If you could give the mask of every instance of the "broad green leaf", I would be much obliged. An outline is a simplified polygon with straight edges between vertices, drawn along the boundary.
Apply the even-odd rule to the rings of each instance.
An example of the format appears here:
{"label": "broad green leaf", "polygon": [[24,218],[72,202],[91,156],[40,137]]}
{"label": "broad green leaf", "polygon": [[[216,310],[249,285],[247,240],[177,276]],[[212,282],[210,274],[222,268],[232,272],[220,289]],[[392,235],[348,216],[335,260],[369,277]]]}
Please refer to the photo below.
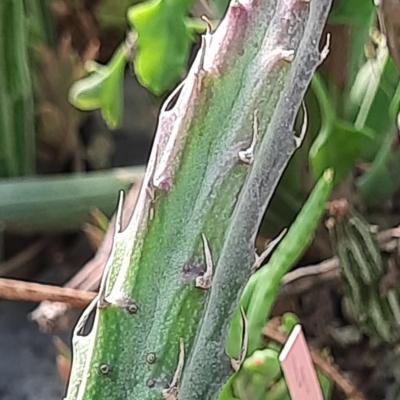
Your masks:
{"label": "broad green leaf", "polygon": [[379,150],[375,159],[372,163],[369,171],[357,180],[357,186],[365,202],[370,205],[377,205],[390,198],[396,191],[400,189],[400,152],[393,150],[394,135],[388,135],[385,141]]}
{"label": "broad green leaf", "polygon": [[357,110],[354,123],[357,128],[362,128],[366,125],[369,114],[374,101],[377,95],[389,56],[387,47],[384,43],[380,43],[376,53],[376,57],[368,60],[365,64],[361,66],[357,74],[349,95],[349,104]]}
{"label": "broad green leaf", "polygon": [[320,131],[311,148],[309,154],[312,170],[315,177],[319,177],[328,168],[333,168],[335,171],[335,183],[339,182],[346,177],[358,160],[363,157],[366,148],[372,140],[372,134],[366,129],[357,129],[351,124],[336,118],[334,110],[322,81],[318,77],[314,77],[312,87],[320,103],[322,119]]}
{"label": "broad green leaf", "polygon": [[396,141],[397,121],[400,105],[400,74],[392,58],[388,56],[387,48],[381,49],[384,56],[382,63],[378,52],[377,59],[368,61],[360,71],[352,91],[352,101],[359,105],[359,113],[356,119],[375,131],[374,140],[367,148],[367,159],[372,161],[370,169],[357,180],[357,185],[365,202],[371,205],[378,204],[390,198],[400,187],[400,180],[397,173],[400,167],[400,152],[392,145]]}
{"label": "broad green leaf", "polygon": [[70,90],[69,97],[70,102],[76,107],[82,110],[89,110],[100,109],[102,116],[111,128],[117,128],[122,124],[123,114],[123,87],[125,67],[128,60],[127,48],[122,44],[114,54],[108,65],[103,65],[92,63],[90,70],[89,75],[81,79],[73,84]]}
{"label": "broad green leaf", "polygon": [[399,102],[396,98],[399,94],[400,72],[397,68],[393,60],[389,55],[385,40],[381,37],[376,39],[379,43],[376,53],[376,57],[367,61],[359,70],[356,78],[354,84],[351,89],[348,104],[352,110],[349,116],[354,121],[356,128],[362,128],[367,127],[374,130],[376,138],[379,143],[375,143],[375,149],[383,142],[386,134],[390,132],[395,117],[394,113]]}
{"label": "broad green leaf", "polygon": [[[395,65],[392,58],[388,57],[379,77],[379,84],[375,90],[370,90],[372,85],[368,85],[366,90],[361,98],[363,99],[360,106],[356,121],[357,124],[363,124],[374,133],[373,141],[365,149],[366,160],[369,161],[375,160],[382,146],[384,146],[388,136],[391,136],[396,127],[396,114],[399,108],[400,84],[400,74]],[[379,70],[371,67],[369,75],[369,82],[373,82]]]}
{"label": "broad green leaf", "polygon": [[333,168],[337,173],[335,180],[336,184],[346,177],[357,161],[361,159],[364,153],[364,148],[372,141],[371,134],[366,130],[357,130],[351,124],[337,120],[333,124],[324,126],[321,130],[319,135],[313,144],[310,150],[310,160],[314,176],[317,177],[321,175],[326,168]]}
{"label": "broad green leaf", "polygon": [[186,18],[192,4],[192,0],[151,0],[131,7],[128,12],[128,19],[133,28],[137,33],[137,53],[135,61],[135,69],[140,82],[154,93],[159,95],[172,88],[182,77],[186,69],[190,50],[194,37],[191,30],[186,23]]}

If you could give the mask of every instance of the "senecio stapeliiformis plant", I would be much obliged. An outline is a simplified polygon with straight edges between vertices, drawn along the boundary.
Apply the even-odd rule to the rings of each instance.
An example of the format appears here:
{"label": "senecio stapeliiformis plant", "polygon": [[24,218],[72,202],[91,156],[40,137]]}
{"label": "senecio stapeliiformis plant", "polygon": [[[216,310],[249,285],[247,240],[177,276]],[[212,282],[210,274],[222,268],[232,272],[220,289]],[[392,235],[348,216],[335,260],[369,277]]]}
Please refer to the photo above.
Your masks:
{"label": "senecio stapeliiformis plant", "polygon": [[[330,0],[247,0],[233,2],[216,31],[204,34],[201,48],[186,78],[166,102],[161,111],[153,149],[135,212],[127,228],[122,231],[118,222],[112,251],[97,298],[83,314],[75,330],[73,342],[74,359],[67,400],[138,399],[198,400],[217,399],[224,384],[233,372],[232,361],[225,351],[230,323],[243,289],[259,259],[255,252],[255,240],[260,222],[285,166],[302,139],[293,133],[294,122],[313,73],[326,53],[318,48],[320,39],[330,6]],[[86,325],[92,311],[96,314],[90,330]]]}

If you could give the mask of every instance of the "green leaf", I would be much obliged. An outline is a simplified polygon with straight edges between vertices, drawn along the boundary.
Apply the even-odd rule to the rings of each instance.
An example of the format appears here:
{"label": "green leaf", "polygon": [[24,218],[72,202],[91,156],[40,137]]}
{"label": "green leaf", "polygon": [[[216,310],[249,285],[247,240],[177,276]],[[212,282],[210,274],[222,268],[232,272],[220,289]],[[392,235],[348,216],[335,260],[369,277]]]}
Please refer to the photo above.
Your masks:
{"label": "green leaf", "polygon": [[144,176],[144,167],[119,168],[79,174],[74,174],[37,176],[29,178],[13,178],[0,180],[0,225],[26,232],[60,232],[80,229],[84,223],[89,221],[92,210],[98,209],[107,216],[111,216],[116,205],[117,195],[120,190],[127,190]]}
{"label": "green leaf", "polygon": [[0,176],[7,177],[33,174],[35,160],[34,97],[32,91],[32,80],[29,55],[29,32],[26,18],[27,14],[22,0],[1,0],[0,5],[0,89]]}
{"label": "green leaf", "polygon": [[332,392],[334,387],[334,384],[331,379],[322,373],[318,371],[318,375],[319,383],[320,383],[323,394],[325,400],[330,400],[332,396]]}
{"label": "green leaf", "polygon": [[[365,126],[374,130],[380,143],[384,142],[385,134],[389,132],[393,126],[393,122],[396,118],[395,113],[398,108],[400,92],[399,93],[400,73],[390,55],[384,38],[378,36],[376,39],[378,46],[376,50],[376,57],[367,61],[359,70],[357,76],[349,94],[349,111],[351,110],[350,118],[355,121],[355,126],[362,128]],[[375,143],[375,150],[377,146]]]}
{"label": "green leaf", "polygon": [[279,360],[279,355],[278,351],[268,348],[266,348],[261,350],[257,350],[249,357],[243,362],[243,367],[245,371],[251,374],[260,374],[264,376],[265,382],[274,381],[280,376],[281,372]]}
{"label": "green leaf", "polygon": [[128,18],[137,34],[137,53],[135,61],[135,68],[138,78],[142,84],[156,94],[159,95],[172,88],[182,77],[186,69],[190,50],[194,37],[191,30],[186,23],[188,12],[192,4],[192,0],[150,0],[130,8],[128,12]]}
{"label": "green leaf", "polygon": [[102,65],[92,62],[89,75],[81,79],[73,84],[70,90],[69,97],[70,102],[76,107],[82,110],[89,110],[100,109],[102,115],[109,127],[114,129],[118,127],[122,124],[123,114],[123,85],[125,68],[128,58],[127,50],[125,46],[121,45],[114,54],[108,65]]}
{"label": "green leaf", "polygon": [[334,25],[347,25],[350,29],[350,51],[348,51],[349,58],[348,65],[349,78],[350,84],[353,82],[358,70],[362,64],[365,58],[364,50],[364,46],[368,40],[371,28],[375,22],[376,15],[377,11],[372,0],[354,0],[350,1],[346,1],[336,2],[338,5],[334,7],[330,16],[329,22]]}
{"label": "green leaf", "polygon": [[400,176],[398,172],[400,169],[400,152],[393,149],[393,143],[397,132],[393,129],[391,135],[387,135],[386,140],[380,148],[373,162],[369,171],[358,179],[356,183],[362,197],[368,205],[376,205],[381,203],[390,198],[396,191],[400,189]]}
{"label": "green leaf", "polygon": [[318,136],[310,150],[310,160],[314,176],[319,177],[326,168],[333,168],[336,172],[335,183],[338,183],[346,177],[358,160],[362,158],[366,144],[372,140],[370,135],[367,130],[357,130],[352,125],[345,122],[337,120],[331,125],[326,126],[322,128]]}
{"label": "green leaf", "polygon": [[368,129],[357,129],[351,124],[336,118],[333,107],[321,79],[315,77],[313,81],[312,86],[320,104],[322,117],[322,123],[320,131],[310,150],[309,156],[313,174],[318,178],[328,168],[333,168],[335,171],[335,184],[344,179],[354,166],[355,162],[361,158],[372,140],[372,135]]}

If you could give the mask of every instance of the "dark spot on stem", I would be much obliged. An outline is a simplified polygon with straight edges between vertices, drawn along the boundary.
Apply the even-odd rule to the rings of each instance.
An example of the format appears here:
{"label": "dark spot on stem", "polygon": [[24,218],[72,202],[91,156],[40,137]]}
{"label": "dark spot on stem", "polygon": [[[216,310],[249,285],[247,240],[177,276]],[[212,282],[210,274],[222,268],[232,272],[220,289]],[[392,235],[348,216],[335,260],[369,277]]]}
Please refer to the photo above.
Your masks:
{"label": "dark spot on stem", "polygon": [[100,370],[101,374],[106,375],[110,375],[112,371],[112,367],[108,364],[105,363],[100,365]]}
{"label": "dark spot on stem", "polygon": [[136,303],[130,303],[132,304],[128,304],[126,308],[129,314],[136,314],[138,310],[138,307]]}
{"label": "dark spot on stem", "polygon": [[199,276],[203,275],[205,271],[205,265],[198,263],[186,263],[183,267],[183,281],[186,283],[191,282],[197,278]]}
{"label": "dark spot on stem", "polygon": [[150,379],[147,381],[147,385],[149,388],[153,388],[155,386],[156,382],[154,379]]}
{"label": "dark spot on stem", "polygon": [[152,352],[147,354],[146,359],[147,363],[152,364],[154,364],[156,361],[156,354]]}

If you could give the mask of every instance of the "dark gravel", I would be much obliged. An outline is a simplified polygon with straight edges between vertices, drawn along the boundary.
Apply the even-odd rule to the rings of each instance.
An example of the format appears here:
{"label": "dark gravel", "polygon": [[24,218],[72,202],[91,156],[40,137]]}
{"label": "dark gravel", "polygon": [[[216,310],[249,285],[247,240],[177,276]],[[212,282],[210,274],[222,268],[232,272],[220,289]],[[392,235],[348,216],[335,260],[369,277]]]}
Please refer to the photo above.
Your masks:
{"label": "dark gravel", "polygon": [[64,390],[63,385],[58,375],[55,363],[55,354],[51,336],[39,332],[37,326],[28,320],[28,315],[34,306],[23,303],[16,303],[1,301],[0,306],[0,400],[55,400],[62,399]]}

